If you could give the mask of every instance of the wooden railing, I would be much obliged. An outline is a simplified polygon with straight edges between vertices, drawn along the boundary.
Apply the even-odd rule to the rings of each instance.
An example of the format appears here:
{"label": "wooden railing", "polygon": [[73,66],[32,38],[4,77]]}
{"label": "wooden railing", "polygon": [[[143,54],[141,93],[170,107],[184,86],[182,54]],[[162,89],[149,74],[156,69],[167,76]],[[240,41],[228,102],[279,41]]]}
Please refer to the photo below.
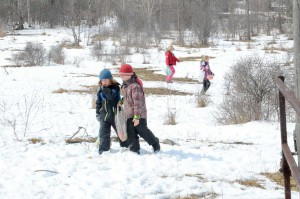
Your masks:
{"label": "wooden railing", "polygon": [[291,195],[290,176],[292,176],[296,183],[299,189],[300,189],[300,173],[297,165],[293,157],[293,155],[288,144],[287,139],[286,113],[285,99],[286,100],[287,100],[291,106],[296,112],[297,116],[300,117],[300,102],[296,97],[293,92],[289,90],[287,86],[284,83],[284,78],[285,77],[281,76],[275,80],[275,83],[279,91],[279,105],[280,121],[281,135],[282,157],[282,169],[284,178],[285,194],[285,199],[291,199]]}

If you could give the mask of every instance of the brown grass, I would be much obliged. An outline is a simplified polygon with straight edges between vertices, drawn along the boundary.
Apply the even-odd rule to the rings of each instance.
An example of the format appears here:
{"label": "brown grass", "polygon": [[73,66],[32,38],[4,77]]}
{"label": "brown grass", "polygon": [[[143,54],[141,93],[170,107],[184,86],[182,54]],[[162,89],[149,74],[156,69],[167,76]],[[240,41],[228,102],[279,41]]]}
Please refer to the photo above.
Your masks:
{"label": "brown grass", "polygon": [[82,93],[80,94],[86,93],[90,93],[90,91],[86,90],[69,90],[61,88],[60,88],[57,90],[52,92],[57,94],[68,93]]}
{"label": "brown grass", "polygon": [[[178,58],[182,61],[201,61],[201,56],[196,56],[192,57],[184,57]],[[209,55],[209,59],[213,59],[216,57],[210,56]]]}
{"label": "brown grass", "polygon": [[197,174],[185,174],[185,176],[190,177],[194,177],[198,179],[198,180],[203,182],[204,180],[205,182],[205,178],[201,175],[203,174],[195,173]]}
{"label": "brown grass", "polygon": [[[86,142],[91,143],[95,143],[97,139],[97,137],[88,137],[86,138],[73,138],[70,140],[71,139],[66,139],[65,142],[69,144],[80,143]],[[118,138],[116,137],[111,137],[111,141],[114,142],[119,142]]]}
{"label": "brown grass", "polygon": [[191,95],[192,93],[177,91],[178,90],[173,90],[162,87],[157,87],[159,88],[144,88],[144,91],[146,95],[180,95],[184,96],[185,95]]}
{"label": "brown grass", "polygon": [[[159,70],[148,70],[145,68],[136,68],[135,71],[139,78],[143,81],[161,81],[161,82],[165,81],[165,75],[157,74],[154,72]],[[191,95],[192,93],[185,92],[174,90],[169,89],[164,87],[160,87],[156,88],[144,88],[145,95]],[[80,85],[85,89],[75,90],[69,90],[62,88],[58,88],[60,89],[54,91],[52,92],[58,94],[65,93],[70,93],[91,94],[96,94],[97,89],[99,85],[90,85],[92,86]],[[197,82],[199,81],[188,78],[173,78],[174,81],[180,82],[199,83]],[[83,74],[80,76],[75,76],[78,77],[94,77],[98,75],[93,74]],[[77,74],[75,73],[70,73],[73,74]]]}
{"label": "brown grass", "polygon": [[43,143],[45,142],[41,139],[39,138],[31,138],[29,139],[28,139],[30,143],[35,144],[39,143]]}
{"label": "brown grass", "polygon": [[217,143],[228,144],[244,145],[253,145],[253,143],[247,142],[236,141],[234,142],[224,142],[222,141]]}
{"label": "brown grass", "polygon": [[[155,73],[155,71],[161,71],[159,70],[154,70],[152,69],[150,70],[146,68],[135,68],[134,70],[138,77],[143,81],[160,81],[164,82],[166,77],[165,75]],[[195,83],[199,81],[188,78],[173,78],[173,81],[180,82],[193,82]],[[117,70],[119,70],[118,68]],[[164,70],[163,68],[162,70]]]}
{"label": "brown grass", "polygon": [[87,142],[92,143],[96,142],[97,138],[98,137],[93,137],[89,138],[74,138],[70,140],[68,139],[64,141],[69,144],[78,143]]}
{"label": "brown grass", "polygon": [[[273,173],[265,172],[266,173],[261,173],[261,175],[265,176],[271,180],[275,182],[279,185],[283,187],[284,187],[284,181],[283,174],[281,172],[277,172]],[[291,176],[290,180],[291,186],[291,190],[296,191],[300,192],[299,191],[299,190],[294,179]]]}
{"label": "brown grass", "polygon": [[90,86],[83,86],[85,85],[81,86],[85,88],[86,89],[78,90],[69,90],[61,88],[59,88],[59,89],[52,92],[53,93],[57,94],[68,93],[73,93],[88,94],[96,94],[96,93],[98,86],[94,85]]}
{"label": "brown grass", "polygon": [[207,192],[203,193],[199,194],[201,195],[193,194],[182,197],[177,197],[173,199],[213,199],[217,198],[218,195],[216,193],[212,192]]}
{"label": "brown grass", "polygon": [[263,187],[260,183],[260,181],[254,180],[235,180],[234,182],[238,183],[244,186],[251,187],[255,187],[263,189],[265,189],[265,187]]}
{"label": "brown grass", "polygon": [[64,43],[66,44],[62,44],[62,48],[63,47],[67,49],[82,49],[83,47],[79,45],[72,44],[68,44]]}
{"label": "brown grass", "polygon": [[[177,91],[178,90],[173,90],[162,87],[157,87],[159,88],[144,88],[144,91],[146,95],[180,95],[182,96],[187,95],[191,95],[192,93]],[[87,86],[81,85],[86,89],[78,90],[69,90],[61,88],[52,92],[53,93],[58,94],[67,93],[71,93],[90,94],[96,94],[98,86],[98,85]]]}

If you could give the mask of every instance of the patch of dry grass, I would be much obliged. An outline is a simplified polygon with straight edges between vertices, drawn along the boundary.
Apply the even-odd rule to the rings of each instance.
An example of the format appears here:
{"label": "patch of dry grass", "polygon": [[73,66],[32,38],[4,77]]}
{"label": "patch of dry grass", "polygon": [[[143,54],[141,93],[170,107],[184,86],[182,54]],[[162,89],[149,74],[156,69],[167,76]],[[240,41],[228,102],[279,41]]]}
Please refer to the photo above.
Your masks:
{"label": "patch of dry grass", "polygon": [[[161,70],[156,70],[150,69],[152,70],[145,68],[135,68],[134,70],[138,77],[143,81],[160,81],[165,82],[166,76],[164,75],[155,73],[156,71],[160,71]],[[196,83],[199,81],[188,78],[173,78],[173,81],[178,82],[189,82]],[[119,70],[119,69],[120,68],[116,69]],[[164,70],[163,68],[162,70]]]}
{"label": "patch of dry grass", "polygon": [[98,86],[98,85],[87,86],[83,85],[81,86],[85,88],[86,89],[78,90],[69,90],[61,88],[59,88],[59,89],[52,92],[53,93],[57,94],[68,93],[73,93],[88,94],[96,94],[96,93]]}
{"label": "patch of dry grass", "polygon": [[249,187],[255,187],[263,189],[265,189],[265,187],[264,187],[260,184],[261,182],[257,180],[236,180],[233,182],[238,183],[244,186]]}
{"label": "patch of dry grass", "polygon": [[144,91],[146,95],[180,95],[184,96],[185,95],[191,95],[192,93],[177,91],[178,90],[173,90],[162,87],[157,87],[159,88],[144,88]]}
{"label": "patch of dry grass", "polygon": [[265,50],[267,54],[268,53],[278,53],[275,51],[282,51],[287,52],[291,50],[288,48],[280,47],[276,47],[272,45],[273,46],[264,46],[263,50]]}
{"label": "patch of dry grass", "polygon": [[63,45],[62,43],[62,47],[66,48],[67,49],[83,49],[83,47],[79,45],[71,44],[64,43]]}
{"label": "patch of dry grass", "polygon": [[[280,172],[271,173],[267,172],[263,172],[265,173],[261,173],[261,175],[265,176],[276,183],[277,184],[283,187],[284,187],[284,178],[282,173]],[[300,191],[298,188],[296,183],[294,179],[291,176],[290,180],[291,186],[291,190],[296,191]]]}
{"label": "patch of dry grass", "polygon": [[232,146],[232,144],[239,145],[253,145],[253,143],[247,142],[238,141],[232,142],[224,142],[222,141],[217,143],[227,144],[231,144]]}
{"label": "patch of dry grass", "polygon": [[182,197],[177,197],[173,199],[213,199],[217,198],[218,195],[216,193],[212,192],[205,192],[200,194],[196,195],[198,194],[193,194]]}
{"label": "patch of dry grass", "polygon": [[[147,70],[147,68],[136,68],[135,71],[139,78],[143,81],[159,81],[164,82],[165,80],[165,75],[157,74],[154,72],[158,70]],[[160,87],[156,88],[144,88],[145,95],[191,95],[192,93],[185,92],[169,89],[165,87]],[[66,93],[70,93],[91,94],[96,94],[98,87],[98,85],[90,85],[92,86],[80,85],[85,89],[75,90],[68,90],[63,88],[59,88],[58,90],[53,91],[53,93],[59,94]],[[174,81],[182,82],[197,83],[199,81],[188,78],[173,78]],[[79,76],[74,76],[77,77],[95,77],[98,75],[92,74],[82,74]],[[70,74],[74,74],[78,75],[76,73],[72,73]]]}
{"label": "patch of dry grass", "polygon": [[80,143],[85,142],[92,143],[96,142],[97,138],[98,137],[92,137],[88,138],[74,138],[71,140],[65,140],[65,142],[69,144]]}
{"label": "patch of dry grass", "polygon": [[[157,87],[159,88],[144,88],[144,91],[146,95],[179,95],[183,96],[186,95],[191,95],[192,93],[177,91],[178,90],[173,90],[162,87]],[[87,86],[81,85],[86,89],[78,90],[69,90],[61,88],[52,92],[53,93],[58,94],[67,93],[71,93],[90,94],[96,94],[98,86],[98,85]]]}
{"label": "patch of dry grass", "polygon": [[[194,56],[190,57],[180,57],[179,59],[182,61],[201,61],[201,56]],[[210,56],[209,55],[209,59],[213,59],[216,57]]]}
{"label": "patch of dry grass", "polygon": [[29,139],[28,139],[31,144],[44,143],[44,141],[42,139],[38,138],[31,138]]}
{"label": "patch of dry grass", "polygon": [[201,61],[201,56],[195,56],[191,57],[180,57],[179,59],[182,61]]}
{"label": "patch of dry grass", "polygon": [[202,174],[197,173],[195,174],[185,174],[185,176],[190,177],[194,177],[198,179],[199,181],[204,182],[205,180],[205,179]]}

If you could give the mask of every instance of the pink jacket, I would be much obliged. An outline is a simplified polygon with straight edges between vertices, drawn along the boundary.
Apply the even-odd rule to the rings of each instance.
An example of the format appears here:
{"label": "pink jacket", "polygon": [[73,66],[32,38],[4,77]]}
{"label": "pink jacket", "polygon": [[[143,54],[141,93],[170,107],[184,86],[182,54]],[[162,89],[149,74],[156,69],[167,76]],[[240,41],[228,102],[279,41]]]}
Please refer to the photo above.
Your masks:
{"label": "pink jacket", "polygon": [[166,58],[166,65],[168,66],[172,65],[176,65],[176,62],[180,62],[181,61],[177,58],[175,56],[171,51],[167,51],[165,54]]}
{"label": "pink jacket", "polygon": [[145,98],[144,92],[142,86],[137,82],[136,78],[133,77],[122,85],[121,90],[121,94],[124,98],[123,105],[124,103],[124,108],[126,119],[133,118],[134,114],[140,117],[141,118],[147,118],[147,112]]}
{"label": "pink jacket", "polygon": [[207,79],[207,76],[210,75],[214,75],[214,74],[211,70],[209,66],[207,65],[208,66],[203,67],[205,66],[201,66],[200,69],[204,71],[205,75],[204,73],[204,79]]}

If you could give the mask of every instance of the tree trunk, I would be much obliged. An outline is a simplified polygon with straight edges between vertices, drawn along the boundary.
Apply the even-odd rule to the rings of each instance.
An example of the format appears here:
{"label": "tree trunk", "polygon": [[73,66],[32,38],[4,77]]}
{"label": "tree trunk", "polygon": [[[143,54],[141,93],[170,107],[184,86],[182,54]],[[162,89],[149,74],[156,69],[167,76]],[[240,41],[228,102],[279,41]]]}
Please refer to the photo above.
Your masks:
{"label": "tree trunk", "polygon": [[251,40],[250,31],[250,9],[249,0],[246,0],[247,12],[247,39],[250,40]]}
{"label": "tree trunk", "polygon": [[27,0],[26,4],[27,2],[27,19],[28,25],[30,28],[32,24],[30,23],[32,23],[31,18],[30,4],[30,0]]}
{"label": "tree trunk", "polygon": [[[300,0],[293,0],[293,27],[294,47],[294,59],[295,77],[294,75],[295,81],[296,96],[300,101]],[[299,154],[300,144],[300,117],[298,114],[295,129],[296,143],[298,151],[298,166],[300,169],[300,158]]]}
{"label": "tree trunk", "polygon": [[18,16],[19,20],[18,24],[16,28],[17,30],[21,30],[24,29],[24,25],[23,27],[24,23],[24,0],[18,0]]}

